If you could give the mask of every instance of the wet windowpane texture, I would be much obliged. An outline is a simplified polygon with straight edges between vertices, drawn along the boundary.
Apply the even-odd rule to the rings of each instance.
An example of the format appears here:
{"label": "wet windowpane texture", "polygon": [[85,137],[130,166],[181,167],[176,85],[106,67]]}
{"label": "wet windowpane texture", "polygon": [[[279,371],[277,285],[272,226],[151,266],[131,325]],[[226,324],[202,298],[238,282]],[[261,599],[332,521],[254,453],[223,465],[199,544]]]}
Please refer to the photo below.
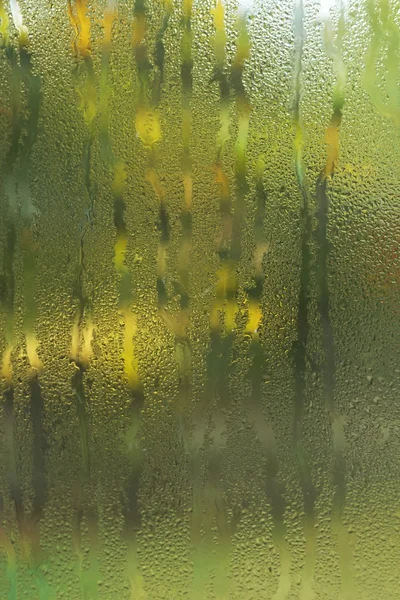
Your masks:
{"label": "wet windowpane texture", "polygon": [[113,0],[0,0],[0,600],[399,600],[400,590],[400,14],[396,0]]}

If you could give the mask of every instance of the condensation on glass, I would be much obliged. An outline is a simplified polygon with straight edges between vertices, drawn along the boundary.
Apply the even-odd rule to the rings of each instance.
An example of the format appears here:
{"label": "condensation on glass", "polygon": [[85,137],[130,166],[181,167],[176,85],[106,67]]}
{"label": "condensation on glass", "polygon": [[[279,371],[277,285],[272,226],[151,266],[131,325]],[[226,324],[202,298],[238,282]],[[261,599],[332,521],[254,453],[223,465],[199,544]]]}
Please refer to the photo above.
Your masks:
{"label": "condensation on glass", "polygon": [[0,599],[115,600],[291,600],[397,600],[400,594],[400,525],[400,15],[397,0],[179,0],[0,0]]}

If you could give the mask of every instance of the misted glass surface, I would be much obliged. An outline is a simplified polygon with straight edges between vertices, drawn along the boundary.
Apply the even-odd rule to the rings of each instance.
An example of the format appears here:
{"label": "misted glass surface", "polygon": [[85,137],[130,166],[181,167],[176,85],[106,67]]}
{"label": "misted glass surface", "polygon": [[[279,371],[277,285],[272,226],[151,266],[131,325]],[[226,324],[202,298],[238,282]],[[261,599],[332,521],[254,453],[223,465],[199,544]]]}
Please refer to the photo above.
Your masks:
{"label": "misted glass surface", "polygon": [[398,600],[400,587],[400,15],[398,0],[196,0],[0,0],[0,598],[39,600]]}

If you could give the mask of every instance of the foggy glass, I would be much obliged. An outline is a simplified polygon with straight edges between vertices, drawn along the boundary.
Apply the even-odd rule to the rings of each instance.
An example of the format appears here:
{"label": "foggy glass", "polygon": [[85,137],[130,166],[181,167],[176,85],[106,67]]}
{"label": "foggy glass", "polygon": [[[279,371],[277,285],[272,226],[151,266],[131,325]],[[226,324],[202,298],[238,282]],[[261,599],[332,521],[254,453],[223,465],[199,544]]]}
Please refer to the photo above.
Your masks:
{"label": "foggy glass", "polygon": [[400,580],[400,13],[397,0],[91,0],[0,0],[0,598],[7,600],[181,600],[397,600]]}

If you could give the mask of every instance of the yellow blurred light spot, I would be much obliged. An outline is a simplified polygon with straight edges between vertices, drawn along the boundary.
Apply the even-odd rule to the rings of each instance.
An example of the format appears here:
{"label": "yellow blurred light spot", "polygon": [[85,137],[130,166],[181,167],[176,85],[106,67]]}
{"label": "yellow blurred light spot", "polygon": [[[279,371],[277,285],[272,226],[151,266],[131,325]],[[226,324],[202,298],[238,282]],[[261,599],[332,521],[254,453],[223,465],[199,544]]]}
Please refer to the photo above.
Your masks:
{"label": "yellow blurred light spot", "polygon": [[215,8],[210,10],[214,18],[214,23],[216,31],[215,44],[215,51],[217,60],[220,64],[224,61],[224,57],[226,41],[227,40],[226,36],[224,20],[224,8],[221,0],[217,0]]}
{"label": "yellow blurred light spot", "polygon": [[218,279],[216,288],[217,294],[220,297],[225,297],[226,293],[226,285],[227,279],[229,275],[227,269],[223,267],[217,271],[217,277]]}
{"label": "yellow blurred light spot", "polygon": [[124,163],[121,161],[116,164],[114,171],[113,190],[114,195],[121,196],[123,193],[127,176],[125,167]]}
{"label": "yellow blurred light spot", "polygon": [[252,334],[257,332],[262,318],[262,312],[260,304],[251,302],[249,306],[248,320],[245,331],[247,333],[252,333]]}
{"label": "yellow blurred light spot", "polygon": [[94,328],[93,322],[90,318],[87,325],[83,331],[83,340],[81,356],[82,362],[87,366],[93,353],[92,345]]}
{"label": "yellow blurred light spot", "polygon": [[37,350],[39,344],[34,333],[32,332],[26,334],[26,344],[28,360],[31,367],[32,368],[38,371],[42,368],[42,363],[38,355]]}
{"label": "yellow blurred light spot", "polygon": [[127,245],[127,239],[126,235],[119,234],[116,241],[114,249],[114,262],[116,270],[120,273],[126,272],[127,268],[125,264],[125,256]]}
{"label": "yellow blurred light spot", "polygon": [[251,47],[245,23],[242,19],[239,26],[240,30],[237,45],[235,60],[235,64],[239,66],[243,66],[244,62],[249,58],[250,54],[250,47]]}
{"label": "yellow blurred light spot", "polygon": [[19,38],[18,40],[20,48],[26,46],[28,42],[28,31],[27,27],[23,25],[23,21],[21,11],[17,0],[10,0],[10,6],[14,24],[19,34]]}
{"label": "yellow blurred light spot", "polygon": [[167,268],[167,254],[166,247],[163,245],[159,245],[158,249],[157,250],[157,272],[160,277],[162,277],[165,275]]}
{"label": "yellow blurred light spot", "polygon": [[81,53],[83,57],[90,54],[91,45],[90,24],[90,19],[87,13],[87,4],[86,0],[76,0],[75,4],[76,14],[74,14],[72,7],[71,0],[68,1],[68,11],[71,22],[75,30],[76,36],[74,43],[74,46],[77,53]]}
{"label": "yellow blurred light spot", "polygon": [[122,356],[124,364],[124,373],[129,386],[133,389],[137,389],[139,385],[138,365],[138,361],[135,355],[135,350],[134,337],[136,336],[137,328],[136,318],[129,308],[123,312],[125,323],[124,332],[123,351]]}
{"label": "yellow blurred light spot", "polygon": [[7,12],[4,7],[4,3],[0,0],[0,37],[1,35],[3,45],[8,45],[9,41],[9,21]]}
{"label": "yellow blurred light spot", "polygon": [[90,37],[90,20],[87,14],[87,4],[86,0],[77,0],[76,4],[76,8],[79,24],[79,28],[78,47],[83,55],[87,55],[90,51],[91,42]]}
{"label": "yellow blurred light spot", "polygon": [[223,4],[221,0],[217,0],[216,7],[211,9],[211,12],[214,18],[214,24],[217,31],[217,32],[221,32],[225,30],[224,21],[224,8]]}
{"label": "yellow blurred light spot", "polygon": [[222,297],[226,298],[227,294],[236,290],[237,283],[236,274],[234,268],[233,270],[231,265],[223,265],[217,272],[218,281],[217,284],[217,294],[220,298]]}
{"label": "yellow blurred light spot", "polygon": [[160,140],[162,136],[158,112],[151,108],[141,107],[137,110],[135,123],[136,127],[136,131],[144,146],[152,148],[151,147]]}

